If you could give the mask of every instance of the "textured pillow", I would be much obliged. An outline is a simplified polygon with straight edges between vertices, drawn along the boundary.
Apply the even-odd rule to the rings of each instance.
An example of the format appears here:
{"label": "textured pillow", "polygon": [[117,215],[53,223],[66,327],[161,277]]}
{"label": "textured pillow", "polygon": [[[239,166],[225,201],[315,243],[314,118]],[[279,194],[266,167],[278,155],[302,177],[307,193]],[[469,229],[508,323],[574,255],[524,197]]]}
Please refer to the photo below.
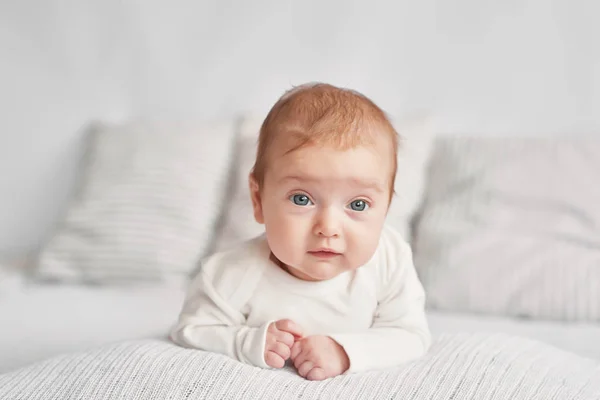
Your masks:
{"label": "textured pillow", "polygon": [[[395,195],[388,214],[387,222],[401,233],[405,238],[410,239],[410,226],[411,220],[421,201],[425,184],[424,180],[428,160],[433,143],[432,120],[426,116],[415,116],[394,122],[395,127],[402,138],[398,155],[398,171],[395,183]],[[223,250],[243,241],[263,233],[265,228],[254,220],[248,185],[248,175],[255,161],[258,136],[262,120],[255,117],[245,117],[241,123],[236,152],[236,174],[232,179],[229,198],[224,217],[217,235],[215,250]]]}
{"label": "textured pillow", "polygon": [[600,138],[482,138],[452,137],[438,139],[430,167],[430,173],[424,206],[416,228],[415,263],[428,294],[429,306],[437,309],[563,320],[600,321],[600,160]]}
{"label": "textured pillow", "polygon": [[221,222],[217,230],[214,250],[219,251],[229,248],[241,242],[259,235],[264,231],[263,225],[257,223],[254,219],[248,184],[248,176],[254,164],[256,155],[258,135],[262,121],[252,117],[245,117],[240,121],[235,152],[235,158],[233,166],[233,173],[229,183],[228,194]]}
{"label": "textured pillow", "polygon": [[434,138],[433,120],[429,117],[421,116],[414,116],[393,122],[401,138],[397,160],[397,170],[394,187],[395,193],[385,222],[394,228],[408,241],[412,242],[412,223],[416,213],[422,203],[426,182],[427,169],[433,146]]}
{"label": "textured pillow", "polygon": [[158,340],[148,340],[117,343],[78,353],[58,356],[0,376],[0,399],[58,399],[62,400],[89,399],[99,400],[120,399],[144,400],[235,399],[245,400],[282,399],[322,399],[367,400],[390,399],[419,400],[423,399],[570,400],[598,400],[600,396],[600,365],[598,361],[585,358],[530,340],[498,334],[458,334],[443,335],[436,339],[427,355],[417,360],[394,368],[344,375],[322,381],[309,381],[302,378],[291,368],[268,370],[243,364],[222,355],[178,347]]}
{"label": "textured pillow", "polygon": [[82,184],[58,230],[41,252],[37,273],[38,278],[66,281],[96,282],[154,280],[179,277],[193,270],[198,259],[204,255],[212,238],[212,233],[221,211],[235,138],[234,121],[198,124],[186,123],[144,122],[115,125],[97,124],[92,130],[82,178]]}

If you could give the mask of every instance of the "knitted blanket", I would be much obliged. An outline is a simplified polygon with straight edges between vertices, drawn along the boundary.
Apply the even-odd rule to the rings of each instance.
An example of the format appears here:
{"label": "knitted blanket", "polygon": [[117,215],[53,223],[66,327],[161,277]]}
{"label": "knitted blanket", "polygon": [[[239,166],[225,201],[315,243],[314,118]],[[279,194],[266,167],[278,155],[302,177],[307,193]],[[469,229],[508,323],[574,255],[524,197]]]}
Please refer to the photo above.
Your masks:
{"label": "knitted blanket", "polygon": [[505,399],[509,400],[530,399],[558,400],[581,399],[600,399],[600,362],[584,358],[532,340],[498,334],[458,334],[438,336],[427,355],[419,360],[391,369],[344,376],[320,382],[309,382],[296,375],[294,369],[266,370],[242,364],[220,355],[178,347],[168,342],[153,340],[122,342],[83,352],[56,357],[0,376],[0,400],[68,399],[161,399],[441,399]]}

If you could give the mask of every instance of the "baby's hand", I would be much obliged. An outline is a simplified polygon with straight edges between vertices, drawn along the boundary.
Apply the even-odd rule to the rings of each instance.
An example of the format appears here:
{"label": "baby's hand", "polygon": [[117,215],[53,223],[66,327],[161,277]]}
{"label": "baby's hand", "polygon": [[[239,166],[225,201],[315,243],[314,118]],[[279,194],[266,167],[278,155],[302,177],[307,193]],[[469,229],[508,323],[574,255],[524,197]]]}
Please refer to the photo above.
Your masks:
{"label": "baby's hand", "polygon": [[343,347],[330,337],[317,335],[307,337],[297,341],[292,348],[291,357],[298,372],[303,377],[310,380],[322,380],[334,377],[343,373],[349,368],[349,359]]}
{"label": "baby's hand", "polygon": [[302,338],[302,331],[300,327],[291,320],[283,319],[270,324],[267,331],[264,358],[267,365],[274,368],[282,368],[284,365],[286,360],[290,358],[291,353],[291,349],[294,344],[296,338]]}

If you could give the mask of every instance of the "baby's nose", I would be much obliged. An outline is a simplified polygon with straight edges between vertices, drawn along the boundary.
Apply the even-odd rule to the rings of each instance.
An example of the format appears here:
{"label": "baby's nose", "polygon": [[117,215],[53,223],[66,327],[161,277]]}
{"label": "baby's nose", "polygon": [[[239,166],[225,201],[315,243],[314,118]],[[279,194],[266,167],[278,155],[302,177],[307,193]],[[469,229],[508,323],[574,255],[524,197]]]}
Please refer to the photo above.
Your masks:
{"label": "baby's nose", "polygon": [[336,237],[340,235],[340,223],[339,218],[334,211],[330,210],[323,210],[319,215],[315,225],[314,233],[319,236],[328,237]]}

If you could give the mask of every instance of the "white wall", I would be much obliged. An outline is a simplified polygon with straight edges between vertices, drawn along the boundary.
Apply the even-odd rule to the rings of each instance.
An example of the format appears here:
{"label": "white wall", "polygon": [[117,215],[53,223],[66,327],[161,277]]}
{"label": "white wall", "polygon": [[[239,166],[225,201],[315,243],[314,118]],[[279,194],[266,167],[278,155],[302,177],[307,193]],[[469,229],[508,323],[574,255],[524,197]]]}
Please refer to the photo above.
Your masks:
{"label": "white wall", "polygon": [[192,115],[198,118],[231,115],[239,111],[263,112],[287,87],[310,80],[321,80],[361,90],[393,114],[418,109],[430,109],[437,113],[442,131],[490,134],[600,132],[600,29],[595,21],[600,13],[600,3],[590,0],[522,0],[316,1],[262,0],[256,1],[42,0],[0,1],[0,248],[0,253],[27,251],[38,245],[60,214],[72,183],[83,126],[91,119],[122,119],[146,115]]}

